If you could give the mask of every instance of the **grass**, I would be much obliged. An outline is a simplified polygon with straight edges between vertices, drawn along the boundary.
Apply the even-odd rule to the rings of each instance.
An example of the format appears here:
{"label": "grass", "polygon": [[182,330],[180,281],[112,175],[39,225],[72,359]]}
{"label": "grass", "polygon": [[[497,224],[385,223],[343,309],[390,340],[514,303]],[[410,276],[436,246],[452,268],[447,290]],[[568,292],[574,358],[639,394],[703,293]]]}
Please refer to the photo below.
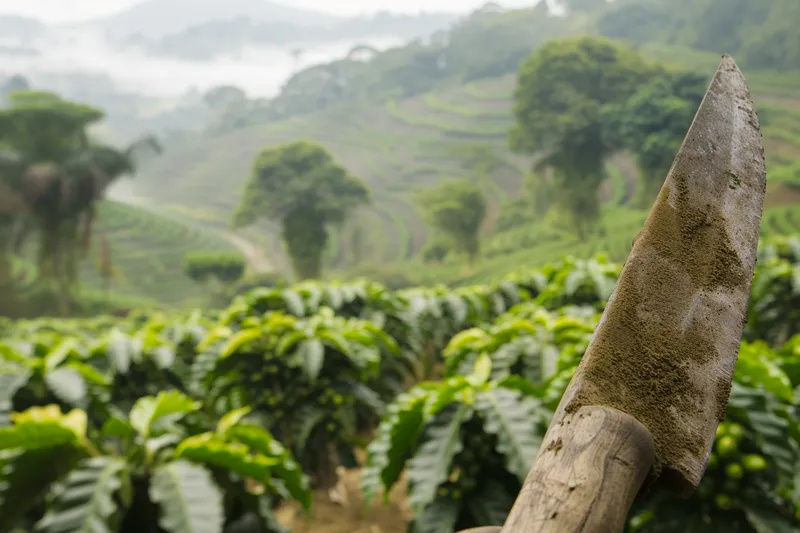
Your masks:
{"label": "grass", "polygon": [[[346,167],[369,185],[375,203],[353,225],[361,225],[365,264],[406,264],[420,281],[477,281],[525,264],[542,264],[568,254],[579,256],[606,250],[613,258],[623,259],[646,214],[629,206],[636,192],[637,171],[630,158],[614,157],[607,169],[609,178],[602,191],[605,234],[583,243],[543,222],[494,236],[485,243],[486,260],[470,272],[459,264],[421,267],[415,261],[429,234],[414,205],[413,194],[448,177],[481,178],[469,159],[480,150],[495,160],[488,182],[481,181],[490,203],[489,214],[495,217],[503,200],[516,195],[530,161],[510,153],[507,147],[507,132],[512,123],[511,97],[516,77],[509,75],[384,104],[368,103],[348,105],[271,124],[260,125],[214,137],[199,138],[154,160],[136,180],[137,191],[151,199],[158,209],[223,227],[235,208],[255,155],[263,148],[302,139],[320,142]],[[746,73],[762,122],[769,172],[791,183],[795,173],[783,170],[800,159],[800,72],[783,73],[750,71]],[[778,232],[790,229],[799,216],[789,217],[800,197],[788,184],[771,184],[766,205],[772,206],[765,216],[765,231]],[[641,51],[648,57],[713,73],[720,58],[716,55],[663,46],[646,46]],[[346,229],[334,238],[334,249],[327,254],[330,268],[344,269],[351,254],[342,249],[351,239]],[[271,255],[283,253],[273,231],[267,238]]]}
{"label": "grass", "polygon": [[200,250],[217,251],[235,251],[234,247],[223,239],[210,232],[118,202],[106,200],[100,205],[95,242],[90,255],[84,262],[80,277],[89,291],[102,291],[106,288],[98,267],[100,235],[104,233],[110,248],[111,260],[117,275],[108,283],[108,290],[119,298],[127,296],[173,304],[180,304],[201,295],[202,289],[183,275],[182,268],[183,255],[187,252]]}

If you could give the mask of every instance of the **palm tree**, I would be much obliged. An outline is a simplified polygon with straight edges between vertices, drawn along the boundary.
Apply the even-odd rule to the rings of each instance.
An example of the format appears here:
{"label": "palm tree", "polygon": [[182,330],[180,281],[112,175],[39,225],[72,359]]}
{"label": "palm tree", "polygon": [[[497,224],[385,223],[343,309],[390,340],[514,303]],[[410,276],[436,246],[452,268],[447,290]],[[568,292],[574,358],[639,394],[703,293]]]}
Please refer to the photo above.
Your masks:
{"label": "palm tree", "polygon": [[161,147],[154,137],[143,137],[123,150],[91,142],[87,133],[88,126],[104,118],[102,111],[82,104],[67,101],[52,93],[33,91],[24,91],[9,94],[10,107],[0,108],[0,147],[4,147],[0,161],[0,186],[6,189],[16,208],[7,207],[0,224],[6,231],[7,239],[18,253],[23,244],[36,241],[38,254],[39,278],[55,283],[63,303],[69,301],[70,290],[76,282],[78,259],[89,250],[97,205],[110,185],[121,176],[134,174],[137,161],[144,150],[160,154]]}
{"label": "palm tree", "polygon": [[120,177],[134,174],[138,154],[146,148],[160,154],[162,148],[154,138],[147,137],[137,141],[122,151],[106,146],[99,145],[77,150],[71,154],[59,165],[52,163],[34,163],[27,166],[21,181],[22,196],[29,209],[39,239],[38,256],[40,275],[58,282],[60,292],[67,295],[77,276],[77,261],[90,249],[93,226],[95,222],[97,205],[103,199],[109,186]]}

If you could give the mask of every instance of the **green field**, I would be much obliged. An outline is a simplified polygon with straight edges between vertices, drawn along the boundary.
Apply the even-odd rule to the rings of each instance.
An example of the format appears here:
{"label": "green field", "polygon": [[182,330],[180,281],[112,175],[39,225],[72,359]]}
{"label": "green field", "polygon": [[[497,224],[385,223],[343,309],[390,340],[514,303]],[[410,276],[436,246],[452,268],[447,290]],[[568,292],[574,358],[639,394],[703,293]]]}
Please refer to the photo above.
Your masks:
{"label": "green field", "polygon": [[[202,288],[183,275],[181,263],[186,252],[202,250],[235,251],[233,245],[213,232],[188,225],[167,217],[114,201],[106,200],[100,206],[91,251],[83,263],[80,274],[85,290],[93,299],[102,298],[107,288],[108,295],[116,300],[135,299],[141,303],[154,302],[176,305],[185,304],[202,295]],[[36,271],[31,262],[18,261],[15,265],[16,282],[23,286],[33,286]],[[114,271],[114,275],[107,285],[100,273],[101,243],[104,237],[109,244],[110,256]]]}
{"label": "green field", "polygon": [[[510,76],[484,80],[384,104],[352,104],[279,122],[252,127],[211,138],[200,138],[167,153],[150,164],[136,180],[137,193],[159,210],[178,213],[220,227],[226,224],[238,201],[253,160],[260,149],[300,139],[319,141],[346,167],[370,186],[375,204],[358,219],[363,235],[364,262],[389,264],[413,260],[424,245],[428,233],[414,206],[412,194],[445,178],[476,176],[471,157],[479,150],[496,161],[487,178],[482,181],[490,203],[488,232],[502,201],[517,192],[530,160],[509,153],[506,134],[513,122],[510,99],[516,77]],[[574,237],[542,224],[493,235],[484,245],[486,258],[474,271],[466,272],[459,266],[426,267],[414,281],[446,280],[467,282],[497,275],[523,264],[539,265],[567,254],[583,255],[603,250],[616,260],[624,257],[645,214],[626,205],[634,195],[637,176],[634,163],[622,155],[609,162],[609,181],[603,188],[605,236],[581,243]],[[761,117],[769,169],[800,161],[800,73],[746,72]],[[765,231],[797,230],[791,208],[782,207],[800,202],[800,195],[779,183],[770,183]],[[659,46],[644,48],[643,53],[652,58],[713,73],[718,56]],[[334,233],[328,256],[332,267],[345,267],[348,228]],[[270,231],[264,231],[260,240],[273,258],[282,255],[281,245]]]}

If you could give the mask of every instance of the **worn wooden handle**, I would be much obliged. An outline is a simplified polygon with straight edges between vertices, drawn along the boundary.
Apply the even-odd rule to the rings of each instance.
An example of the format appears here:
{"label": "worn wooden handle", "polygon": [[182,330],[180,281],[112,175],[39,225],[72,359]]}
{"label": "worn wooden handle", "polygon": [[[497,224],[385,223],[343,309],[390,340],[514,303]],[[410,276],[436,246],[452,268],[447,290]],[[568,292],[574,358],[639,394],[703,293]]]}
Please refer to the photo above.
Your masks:
{"label": "worn wooden handle", "polygon": [[549,429],[541,450],[501,531],[508,533],[622,533],[631,506],[653,464],[654,448],[651,433],[633,417],[613,408],[598,406],[586,406],[566,416],[556,425]]}

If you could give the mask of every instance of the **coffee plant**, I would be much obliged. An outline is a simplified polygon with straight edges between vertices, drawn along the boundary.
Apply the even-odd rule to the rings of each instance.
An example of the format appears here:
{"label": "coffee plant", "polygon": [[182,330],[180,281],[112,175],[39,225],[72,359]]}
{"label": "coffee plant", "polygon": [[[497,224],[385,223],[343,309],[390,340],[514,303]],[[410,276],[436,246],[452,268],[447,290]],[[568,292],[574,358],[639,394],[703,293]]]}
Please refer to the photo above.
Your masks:
{"label": "coffee plant", "polygon": [[[60,320],[0,321],[0,531],[49,533],[91,530],[106,533],[275,533],[283,530],[272,514],[277,505],[291,501],[313,510],[311,489],[327,489],[338,483],[340,468],[362,468],[362,488],[368,500],[403,484],[414,516],[409,527],[416,533],[449,533],[473,526],[502,524],[538,451],[545,429],[590,341],[621,267],[600,256],[589,260],[568,259],[540,269],[519,271],[493,283],[450,289],[442,287],[390,290],[376,282],[320,283],[306,282],[289,287],[261,287],[235,297],[223,311],[195,310],[171,314],[140,309],[124,317]],[[637,500],[627,527],[632,532],[689,531],[775,533],[800,531],[800,323],[797,319],[799,240],[795,237],[762,243],[726,420],[720,426],[701,488],[687,500],[660,493]]]}

